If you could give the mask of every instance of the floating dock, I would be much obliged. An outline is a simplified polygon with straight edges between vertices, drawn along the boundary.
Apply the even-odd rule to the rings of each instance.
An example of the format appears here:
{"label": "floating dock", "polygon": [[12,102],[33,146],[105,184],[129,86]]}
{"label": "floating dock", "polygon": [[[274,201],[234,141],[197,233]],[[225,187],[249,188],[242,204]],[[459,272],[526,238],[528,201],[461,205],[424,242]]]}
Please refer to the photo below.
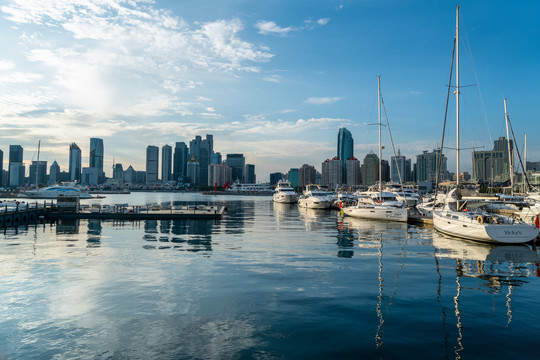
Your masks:
{"label": "floating dock", "polygon": [[40,216],[42,216],[44,212],[44,208],[36,203],[31,203],[15,201],[6,202],[0,201],[0,228],[15,226],[36,222]]}

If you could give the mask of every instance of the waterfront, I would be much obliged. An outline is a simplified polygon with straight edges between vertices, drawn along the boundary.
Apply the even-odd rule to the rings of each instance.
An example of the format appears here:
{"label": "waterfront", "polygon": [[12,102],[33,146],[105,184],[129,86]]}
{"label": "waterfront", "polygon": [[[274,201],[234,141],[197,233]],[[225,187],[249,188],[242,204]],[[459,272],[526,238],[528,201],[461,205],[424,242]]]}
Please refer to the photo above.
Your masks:
{"label": "waterfront", "polygon": [[0,338],[0,356],[10,359],[119,358],[213,359],[242,358],[322,358],[435,359],[474,358],[509,359],[536,355],[540,298],[537,251],[528,246],[495,246],[453,239],[438,234],[430,227],[342,218],[337,211],[298,209],[296,205],[273,204],[269,197],[209,196],[184,193],[133,193],[129,195],[112,195],[88,203],[143,205],[150,202],[178,201],[184,203],[227,204],[228,212],[222,220],[117,222],[94,220],[75,220],[5,229],[0,237]]}

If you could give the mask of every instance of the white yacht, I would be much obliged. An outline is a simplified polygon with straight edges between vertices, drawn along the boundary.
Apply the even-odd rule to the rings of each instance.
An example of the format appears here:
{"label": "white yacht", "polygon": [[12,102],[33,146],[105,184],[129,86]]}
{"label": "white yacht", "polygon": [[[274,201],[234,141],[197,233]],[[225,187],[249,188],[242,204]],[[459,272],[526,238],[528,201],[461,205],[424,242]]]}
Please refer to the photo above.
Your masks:
{"label": "white yacht", "polygon": [[30,198],[39,199],[57,199],[60,194],[64,196],[73,196],[78,197],[81,199],[87,199],[92,198],[92,195],[86,192],[84,192],[82,188],[78,186],[73,183],[63,183],[60,185],[56,185],[44,188],[38,189],[34,189],[22,191],[20,193],[21,196]]}
{"label": "white yacht", "polygon": [[273,195],[273,201],[277,203],[297,203],[297,195],[290,183],[291,182],[285,181],[279,181],[275,189],[275,193]]}
{"label": "white yacht", "polygon": [[412,190],[408,188],[403,188],[398,184],[388,184],[385,186],[385,190],[394,194],[397,200],[402,202],[408,207],[412,207],[416,206],[419,201],[419,195]]}
{"label": "white yacht", "polygon": [[[435,229],[442,233],[462,238],[480,241],[498,243],[524,243],[535,239],[539,233],[539,229],[531,225],[527,224],[520,219],[497,215],[477,209],[474,212],[467,208],[467,200],[462,200],[459,192],[460,184],[460,180],[458,175],[456,183],[456,188],[449,192],[443,204],[436,205],[433,210],[433,221]],[[459,157],[460,148],[459,137],[459,95],[460,91],[459,80],[459,47],[456,45],[456,83],[455,87],[456,103],[456,119],[457,127],[456,144],[457,174],[460,174]],[[457,8],[455,44],[459,44],[459,5]],[[505,113],[506,111],[506,101],[505,103]]]}
{"label": "white yacht", "polygon": [[329,209],[333,203],[333,199],[328,194],[328,192],[322,189],[317,185],[307,185],[303,193],[298,199],[298,206],[303,208],[320,209]]}

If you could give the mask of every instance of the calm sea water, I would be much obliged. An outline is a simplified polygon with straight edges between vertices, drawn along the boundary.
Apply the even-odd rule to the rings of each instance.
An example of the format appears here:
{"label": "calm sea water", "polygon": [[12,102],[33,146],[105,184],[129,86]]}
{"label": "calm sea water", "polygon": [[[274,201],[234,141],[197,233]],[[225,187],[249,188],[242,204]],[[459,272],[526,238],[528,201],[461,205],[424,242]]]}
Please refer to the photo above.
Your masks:
{"label": "calm sea water", "polygon": [[427,227],[341,218],[337,211],[300,210],[294,205],[272,204],[270,197],[212,197],[195,194],[131,193],[87,202],[144,204],[165,202],[226,204],[229,212],[220,221],[157,221],[123,222],[86,220],[33,225],[0,232],[0,359],[309,359],[358,358],[375,359],[513,359],[538,357],[540,286],[537,251],[528,246],[494,246],[448,238]]}

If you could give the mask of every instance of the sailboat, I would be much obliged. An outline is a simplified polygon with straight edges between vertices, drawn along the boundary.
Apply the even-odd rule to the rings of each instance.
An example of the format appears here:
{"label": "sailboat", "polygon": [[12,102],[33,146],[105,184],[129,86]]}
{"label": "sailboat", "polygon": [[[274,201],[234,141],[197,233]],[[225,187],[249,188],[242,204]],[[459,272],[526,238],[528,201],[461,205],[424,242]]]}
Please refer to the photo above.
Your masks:
{"label": "sailboat", "polygon": [[460,91],[459,82],[459,6],[457,6],[456,15],[456,87],[456,121],[457,125],[456,146],[456,155],[457,173],[456,188],[450,191],[447,195],[443,203],[433,209],[433,221],[435,229],[442,233],[457,237],[480,241],[498,243],[523,243],[528,242],[536,238],[539,233],[539,229],[527,224],[521,220],[504,216],[492,214],[480,209],[467,209],[467,201],[462,200],[460,194],[460,169],[459,154],[460,150],[459,133],[459,95]]}
{"label": "sailboat", "polygon": [[[386,220],[406,222],[408,218],[407,210],[401,202],[399,206],[393,205],[385,204],[382,188],[382,166],[381,125],[381,101],[380,76],[378,76],[378,108],[379,146],[379,190],[377,195],[369,197],[365,197],[372,203],[368,203],[360,201],[355,205],[346,207],[342,209],[343,213],[348,216],[359,218],[382,220]],[[388,194],[388,196],[393,195],[394,194]]]}

